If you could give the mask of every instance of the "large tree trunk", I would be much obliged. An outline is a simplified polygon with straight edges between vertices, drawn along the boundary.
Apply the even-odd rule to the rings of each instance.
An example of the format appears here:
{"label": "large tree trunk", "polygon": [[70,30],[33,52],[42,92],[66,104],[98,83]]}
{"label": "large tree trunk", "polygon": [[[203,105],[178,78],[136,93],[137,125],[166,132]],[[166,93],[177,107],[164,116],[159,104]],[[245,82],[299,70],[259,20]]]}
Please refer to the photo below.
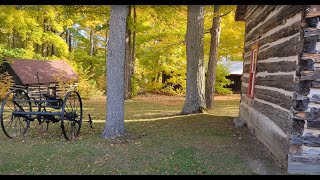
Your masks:
{"label": "large tree trunk", "polygon": [[126,39],[126,59],[124,67],[125,71],[125,99],[130,99],[131,97],[131,74],[132,76],[131,70],[132,56],[131,38],[131,31],[129,26],[128,25],[128,21],[131,15],[131,6],[129,6],[129,11],[127,19]]}
{"label": "large tree trunk", "polygon": [[188,16],[186,40],[187,60],[187,67],[186,98],[184,106],[181,114],[187,114],[202,113],[206,109],[204,96],[205,90],[205,77],[204,54],[203,46],[204,26],[204,5],[188,5]]}
{"label": "large tree trunk", "polygon": [[131,69],[132,77],[135,71],[135,52],[136,36],[136,28],[135,30],[136,25],[136,21],[137,17],[136,12],[136,8],[134,4],[133,6],[133,22],[134,26],[133,30],[132,34],[133,32],[132,43],[132,49],[131,53],[132,57],[132,64]]}
{"label": "large tree trunk", "polygon": [[218,49],[220,33],[220,23],[221,17],[219,13],[220,6],[218,5],[214,5],[214,14],[217,15],[213,18],[213,22],[212,27],[210,31],[211,35],[210,52],[209,56],[208,67],[206,83],[206,89],[205,93],[206,103],[207,108],[210,109],[213,107],[214,101],[214,91],[216,76],[216,72],[218,57]]}
{"label": "large tree trunk", "polygon": [[109,35],[108,48],[106,78],[107,76],[107,111],[105,128],[103,132],[103,138],[114,138],[121,135],[125,134],[124,121],[124,72],[125,52],[126,20],[128,12],[128,5],[112,5],[111,8],[110,18],[109,25]]}

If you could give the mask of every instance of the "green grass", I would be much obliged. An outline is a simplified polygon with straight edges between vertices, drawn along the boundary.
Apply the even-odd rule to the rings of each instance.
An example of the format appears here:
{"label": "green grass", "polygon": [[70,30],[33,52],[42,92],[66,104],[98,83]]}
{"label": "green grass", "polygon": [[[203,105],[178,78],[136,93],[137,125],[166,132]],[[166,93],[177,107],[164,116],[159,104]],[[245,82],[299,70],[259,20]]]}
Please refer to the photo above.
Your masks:
{"label": "green grass", "polygon": [[[183,107],[184,97],[158,96],[150,95],[138,97],[125,102],[125,127],[128,132],[126,136],[115,140],[103,140],[102,135],[105,116],[105,98],[84,101],[84,120],[88,120],[87,113],[92,115],[94,129],[90,129],[88,123],[83,123],[82,132],[79,139],[71,142],[65,140],[62,134],[58,124],[50,124],[49,132],[38,131],[36,122],[32,122],[33,126],[26,137],[18,139],[9,139],[5,137],[4,133],[0,132],[0,174],[112,174],[222,174],[285,174],[284,170],[275,164],[271,156],[262,144],[258,142],[246,128],[235,128],[232,119],[238,115],[239,98],[235,98],[227,100],[221,99],[215,100],[215,108],[204,114],[183,116],[178,115]],[[258,167],[263,168],[261,172]]]}

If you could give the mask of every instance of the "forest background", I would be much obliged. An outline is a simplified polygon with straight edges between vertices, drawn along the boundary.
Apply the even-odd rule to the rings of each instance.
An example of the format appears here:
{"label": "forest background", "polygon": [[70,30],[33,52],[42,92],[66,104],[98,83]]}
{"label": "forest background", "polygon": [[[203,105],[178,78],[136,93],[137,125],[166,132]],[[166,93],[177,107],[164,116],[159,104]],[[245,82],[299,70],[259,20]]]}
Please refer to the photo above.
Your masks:
{"label": "forest background", "polygon": [[[4,57],[45,60],[53,60],[62,59],[69,63],[79,76],[78,90],[83,98],[87,98],[104,95],[106,90],[106,60],[110,12],[110,6],[104,5],[78,5],[74,6],[64,5],[2,5],[0,9],[0,67]],[[161,93],[172,95],[185,95],[186,83],[186,47],[185,40],[187,24],[187,6],[145,5],[131,5],[127,20],[128,27],[127,32],[127,55],[126,60],[129,65],[126,77],[129,78],[126,88],[126,99],[146,92]],[[218,53],[218,60],[241,61],[243,54],[244,23],[234,21],[235,6],[227,5],[220,8],[220,12],[224,15],[221,20],[221,29]],[[210,42],[210,29],[212,25],[212,19],[217,15],[213,13],[213,6],[205,6],[204,58],[206,66],[209,58]],[[233,82],[225,77],[229,75],[226,67],[218,65],[216,74],[215,93],[228,94],[233,92],[225,87]],[[5,78],[1,78],[0,85],[0,96],[3,97],[8,92],[9,84]]]}

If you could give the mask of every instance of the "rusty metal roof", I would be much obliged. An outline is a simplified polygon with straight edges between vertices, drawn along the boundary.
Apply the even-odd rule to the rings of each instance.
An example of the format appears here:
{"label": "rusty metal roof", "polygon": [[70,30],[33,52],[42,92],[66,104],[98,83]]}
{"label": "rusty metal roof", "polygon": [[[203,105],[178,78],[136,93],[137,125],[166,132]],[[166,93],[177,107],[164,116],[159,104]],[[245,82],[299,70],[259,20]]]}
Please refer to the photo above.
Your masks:
{"label": "rusty metal roof", "polygon": [[73,70],[65,61],[61,60],[38,60],[22,59],[8,58],[4,59],[9,63],[7,63],[13,71],[15,76],[19,78],[23,85],[32,84],[39,84],[36,75],[38,71],[39,79],[41,84],[63,82],[78,81],[78,76]]}

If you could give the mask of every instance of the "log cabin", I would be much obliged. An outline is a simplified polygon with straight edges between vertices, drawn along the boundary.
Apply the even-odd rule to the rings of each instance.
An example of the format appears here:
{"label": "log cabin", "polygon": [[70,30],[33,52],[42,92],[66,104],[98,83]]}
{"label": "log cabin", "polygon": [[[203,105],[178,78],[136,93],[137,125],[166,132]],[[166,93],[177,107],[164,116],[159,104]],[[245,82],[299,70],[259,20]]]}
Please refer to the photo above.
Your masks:
{"label": "log cabin", "polygon": [[[30,98],[40,99],[40,95],[46,94],[52,96],[56,98],[60,97],[61,98],[65,96],[69,89],[77,87],[78,76],[73,70],[65,61],[61,60],[38,60],[24,59],[8,58],[4,58],[4,68],[7,72],[11,80],[10,87],[11,85],[11,89],[17,88],[21,88],[25,89],[28,94]],[[38,73],[38,78],[36,77]]]}
{"label": "log cabin", "polygon": [[235,21],[245,21],[245,35],[243,71],[241,91],[240,119],[245,122],[251,131],[270,151],[274,156],[286,169],[289,174],[320,174],[320,25],[319,21],[320,15],[320,5],[238,5],[236,10]]}

